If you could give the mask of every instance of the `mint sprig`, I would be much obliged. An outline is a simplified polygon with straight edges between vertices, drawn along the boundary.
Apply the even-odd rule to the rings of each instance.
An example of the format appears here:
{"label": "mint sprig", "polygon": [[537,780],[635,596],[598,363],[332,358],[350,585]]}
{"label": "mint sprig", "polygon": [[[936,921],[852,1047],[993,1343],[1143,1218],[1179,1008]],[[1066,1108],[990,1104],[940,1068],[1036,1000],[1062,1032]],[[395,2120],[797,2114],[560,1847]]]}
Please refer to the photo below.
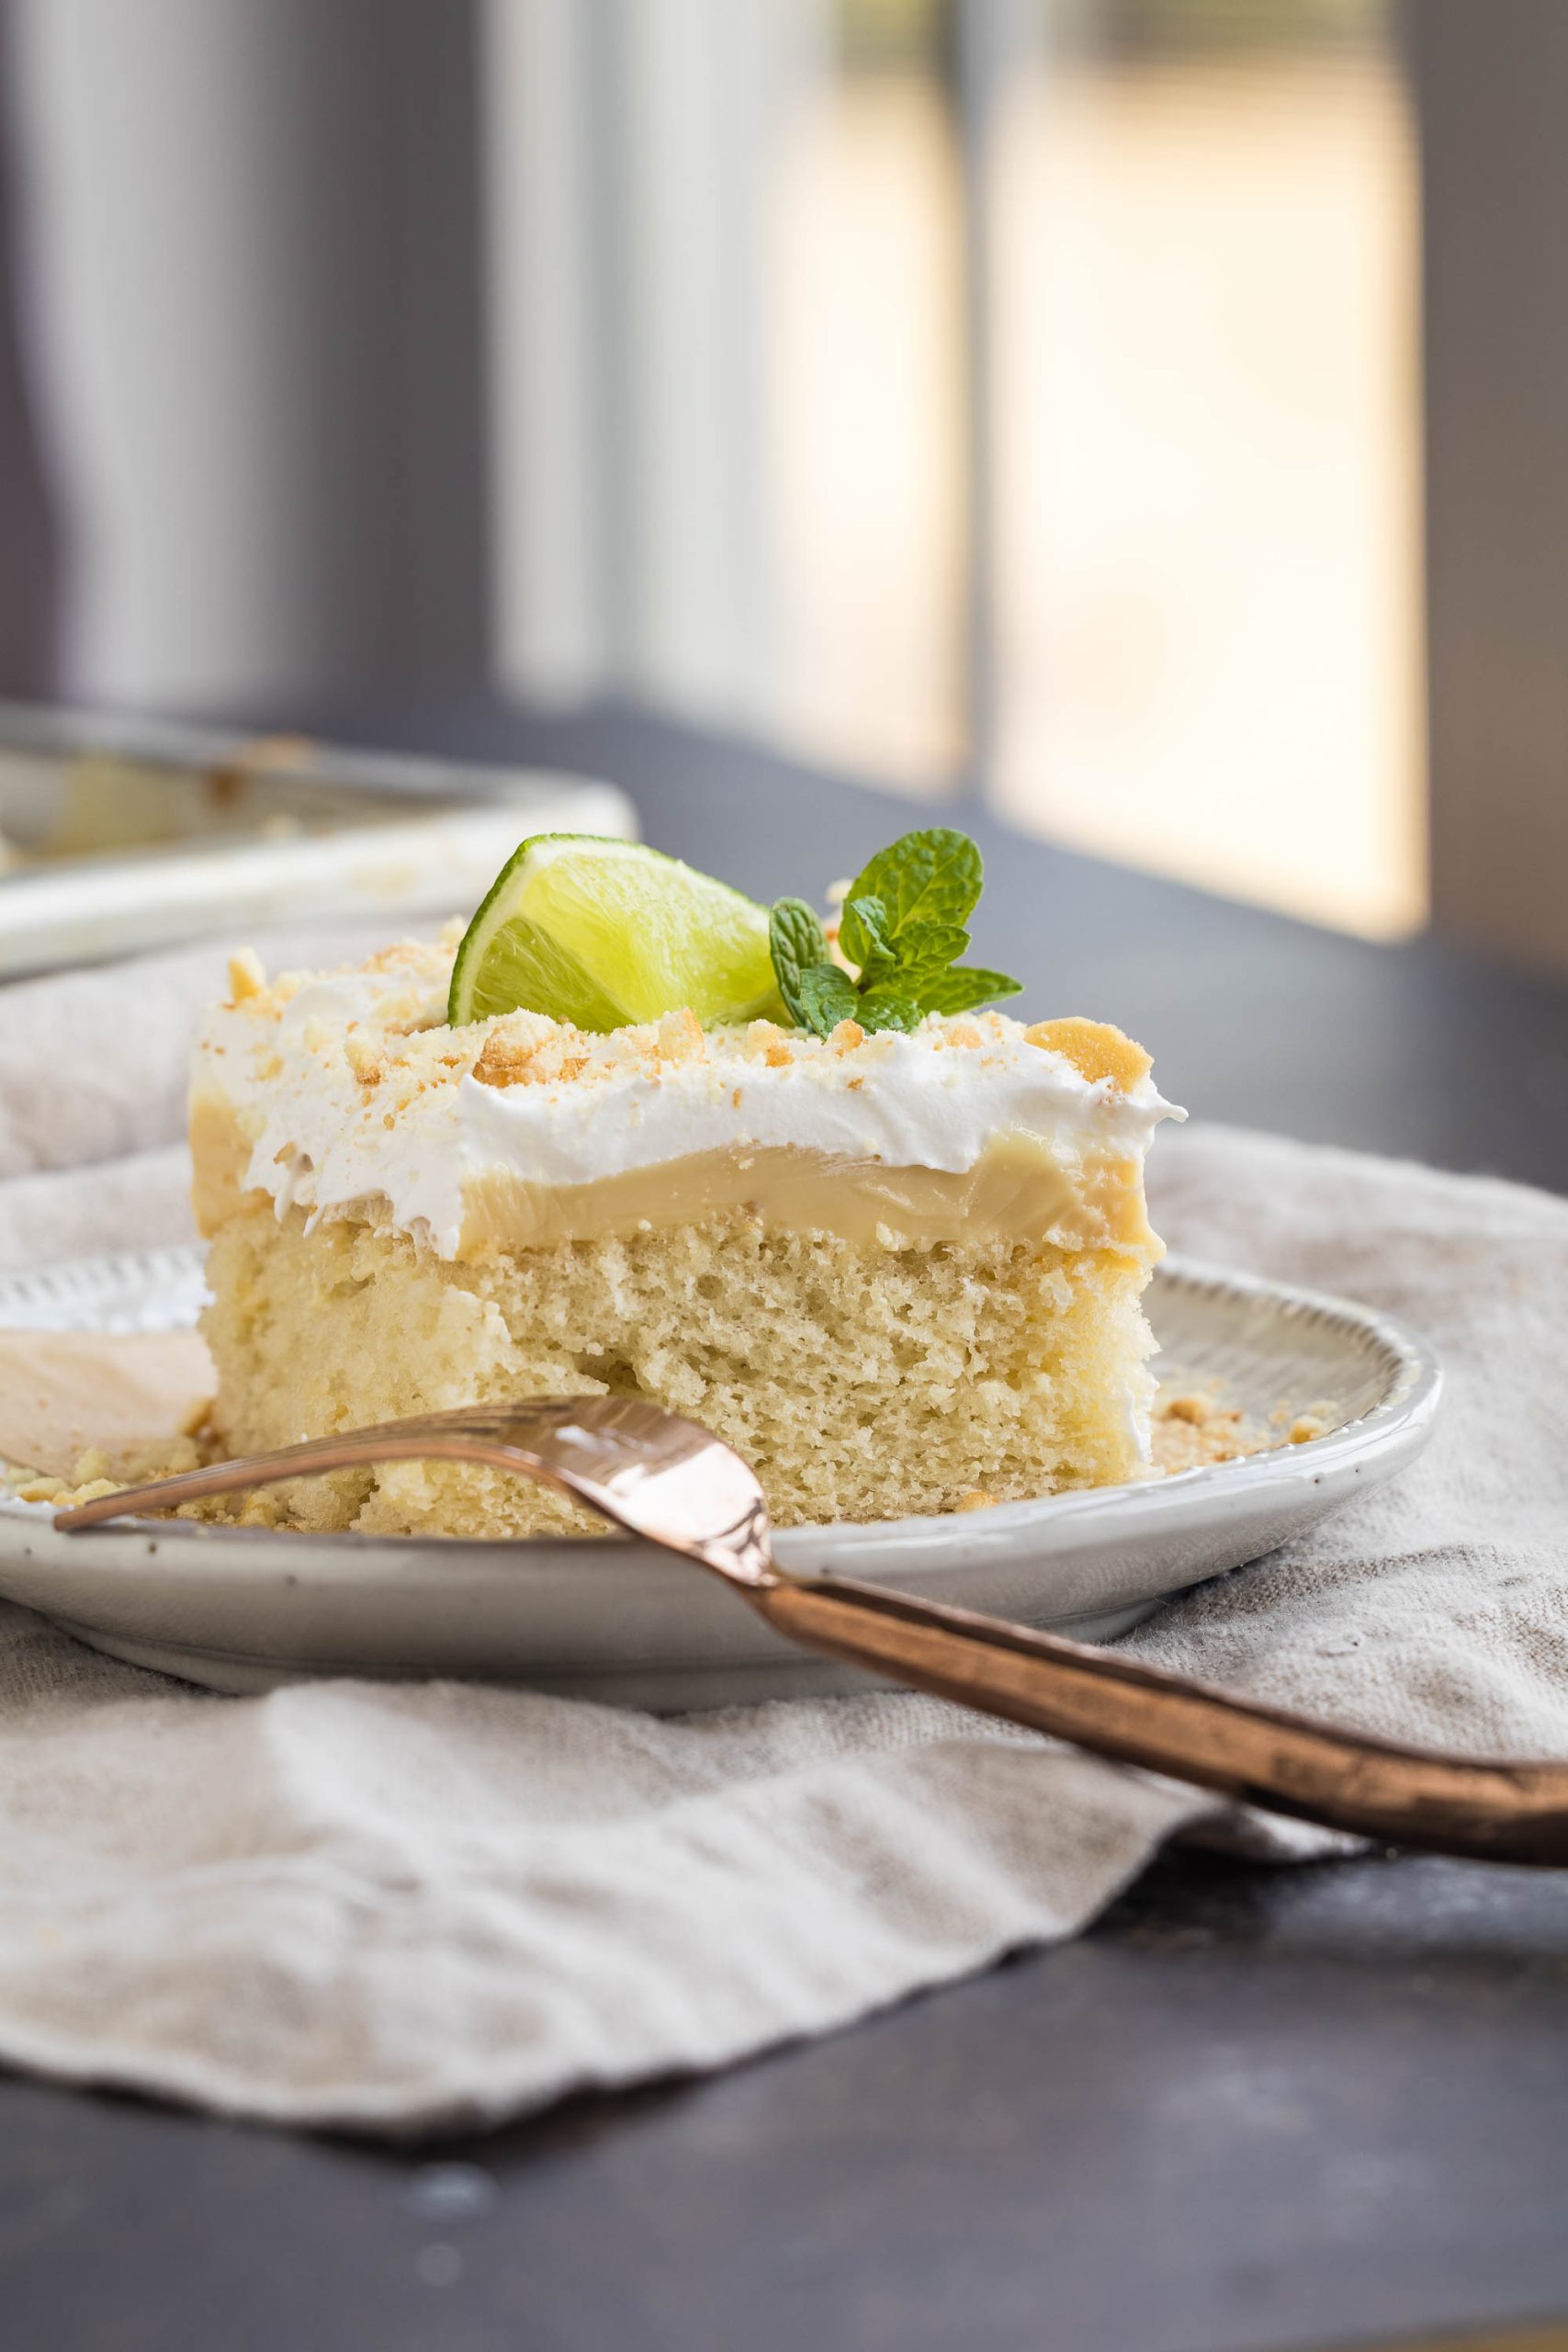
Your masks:
{"label": "mint sprig", "polygon": [[839,938],[843,956],[859,969],[857,979],[833,961],[820,921],[807,903],[792,898],[776,901],[770,913],[770,948],[781,995],[795,1024],[825,1037],[843,1018],[856,1019],[864,1029],[912,1030],[928,1012],[956,1013],[1019,992],[1021,983],[999,972],[960,963],[970,943],[966,922],[983,889],[983,863],[975,842],[953,828],[929,828],[908,833],[873,858],[852,883],[842,908]]}

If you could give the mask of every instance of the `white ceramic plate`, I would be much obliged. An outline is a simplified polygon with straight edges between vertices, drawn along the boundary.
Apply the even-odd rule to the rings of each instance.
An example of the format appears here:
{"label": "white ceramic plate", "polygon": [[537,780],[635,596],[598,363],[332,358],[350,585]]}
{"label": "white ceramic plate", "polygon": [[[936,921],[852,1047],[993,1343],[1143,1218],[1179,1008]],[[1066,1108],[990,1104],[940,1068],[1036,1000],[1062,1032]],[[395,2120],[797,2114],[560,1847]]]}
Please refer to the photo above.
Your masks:
{"label": "white ceramic plate", "polygon": [[[0,1595],[34,1608],[103,1651],[229,1691],[253,1691],[300,1675],[361,1674],[504,1679],[632,1706],[673,1709],[865,1686],[863,1677],[791,1649],[705,1574],[622,1539],[497,1543],[302,1534],[147,1521],[61,1535],[47,1507],[0,1499]],[[1126,1630],[1174,1592],[1260,1555],[1409,1463],[1427,1438],[1441,1381],[1430,1351],[1404,1329],[1344,1301],[1171,1260],[1156,1272],[1148,1303],[1166,1361],[1187,1384],[1222,1383],[1230,1401],[1260,1417],[1332,1399],[1336,1424],[1320,1439],[1146,1484],[1081,1492],[951,1517],[783,1531],[775,1540],[780,1562],[796,1571],[837,1571],[1095,1640]],[[164,1250],[61,1266],[0,1280],[0,1325],[33,1328],[168,1330],[193,1320],[203,1293],[196,1252]]]}

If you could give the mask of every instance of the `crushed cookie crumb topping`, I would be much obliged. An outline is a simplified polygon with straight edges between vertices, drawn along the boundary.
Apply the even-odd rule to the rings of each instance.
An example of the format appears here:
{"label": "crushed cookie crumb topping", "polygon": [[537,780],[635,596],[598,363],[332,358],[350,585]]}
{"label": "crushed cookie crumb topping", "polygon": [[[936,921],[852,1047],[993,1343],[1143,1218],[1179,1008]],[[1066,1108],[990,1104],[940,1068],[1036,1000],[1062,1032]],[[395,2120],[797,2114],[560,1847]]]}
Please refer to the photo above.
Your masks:
{"label": "crushed cookie crumb topping", "polygon": [[264,999],[268,989],[265,970],[257,953],[250,947],[243,947],[231,954],[228,961],[228,974],[231,1005],[237,1007]]}
{"label": "crushed cookie crumb topping", "polygon": [[1108,1081],[1122,1091],[1130,1092],[1152,1069],[1152,1056],[1116,1026],[1076,1016],[1037,1023],[1023,1032],[1029,1043],[1065,1057],[1089,1082]]}
{"label": "crushed cookie crumb topping", "polygon": [[[743,1065],[794,1076],[811,1085],[863,1091],[867,1072],[915,1045],[936,1056],[977,1057],[987,1071],[1016,1071],[1021,1043],[1040,1047],[1066,1060],[1086,1080],[1130,1091],[1148,1071],[1148,1057],[1116,1029],[1078,1019],[1037,1023],[1028,1029],[994,1009],[955,1017],[930,1016],[906,1037],[846,1018],[825,1038],[762,1018],[739,1028],[705,1031],[689,1009],[668,1013],[655,1023],[590,1034],[537,1013],[519,1010],[454,1030],[442,1018],[452,950],[447,940],[439,945],[404,942],[386,948],[361,966],[318,975],[287,972],[271,983],[252,951],[238,951],[230,964],[231,1005],[283,1021],[317,1057],[344,1057],[361,1089],[393,1088],[400,1102],[470,1080],[491,1089],[599,1087],[628,1077],[656,1083],[671,1072],[710,1069],[726,1100],[736,1096],[732,1075]],[[252,1065],[258,1080],[277,1075],[275,1061]]]}
{"label": "crushed cookie crumb topping", "polygon": [[351,1070],[362,1085],[372,1086],[381,1083],[388,1074],[388,1061],[381,1048],[356,1034],[357,1024],[351,1024],[344,1042],[344,1053]]}

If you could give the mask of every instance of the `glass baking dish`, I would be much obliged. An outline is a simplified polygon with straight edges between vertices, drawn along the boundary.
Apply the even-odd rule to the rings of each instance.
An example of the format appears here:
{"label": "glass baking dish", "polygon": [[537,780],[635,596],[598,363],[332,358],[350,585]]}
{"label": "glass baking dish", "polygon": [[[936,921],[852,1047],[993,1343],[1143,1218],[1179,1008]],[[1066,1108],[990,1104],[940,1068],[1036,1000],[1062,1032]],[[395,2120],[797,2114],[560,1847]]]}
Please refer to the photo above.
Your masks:
{"label": "glass baking dish", "polygon": [[632,803],[613,785],[555,773],[471,765],[326,745],[299,736],[240,737],[160,721],[0,704],[0,978],[206,935],[321,915],[437,918],[469,911],[517,842],[536,831],[569,831],[635,837]]}

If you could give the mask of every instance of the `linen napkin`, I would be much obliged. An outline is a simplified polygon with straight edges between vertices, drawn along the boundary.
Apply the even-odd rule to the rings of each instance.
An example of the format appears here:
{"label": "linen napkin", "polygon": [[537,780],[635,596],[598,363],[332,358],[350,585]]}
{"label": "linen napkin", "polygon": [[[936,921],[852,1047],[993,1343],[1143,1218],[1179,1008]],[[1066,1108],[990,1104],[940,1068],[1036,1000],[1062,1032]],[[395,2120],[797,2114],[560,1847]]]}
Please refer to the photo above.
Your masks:
{"label": "linen napkin", "polygon": [[[664,1720],[504,1689],[334,1681],[225,1700],[101,1658],[15,1606],[0,1609],[0,2058],[71,2078],[127,2085],[254,2117],[412,2134],[502,2118],[577,2089],[728,2063],[784,2038],[820,2031],[1087,1923],[1177,1833],[1227,1834],[1279,1859],[1342,1845],[915,1695],[776,1703]],[[1182,1250],[1367,1298],[1427,1329],[1451,1382],[1444,1431],[1414,1470],[1293,1545],[1175,1602],[1128,1641],[1141,1654],[1372,1730],[1467,1748],[1568,1755],[1568,1460],[1557,1425],[1568,1295],[1568,1204],[1547,1194],[1195,1124],[1156,1148],[1156,1222]],[[0,992],[0,1264],[179,1238],[186,1230],[178,1133],[185,1037],[195,1005],[220,983],[221,958],[193,951]]]}

